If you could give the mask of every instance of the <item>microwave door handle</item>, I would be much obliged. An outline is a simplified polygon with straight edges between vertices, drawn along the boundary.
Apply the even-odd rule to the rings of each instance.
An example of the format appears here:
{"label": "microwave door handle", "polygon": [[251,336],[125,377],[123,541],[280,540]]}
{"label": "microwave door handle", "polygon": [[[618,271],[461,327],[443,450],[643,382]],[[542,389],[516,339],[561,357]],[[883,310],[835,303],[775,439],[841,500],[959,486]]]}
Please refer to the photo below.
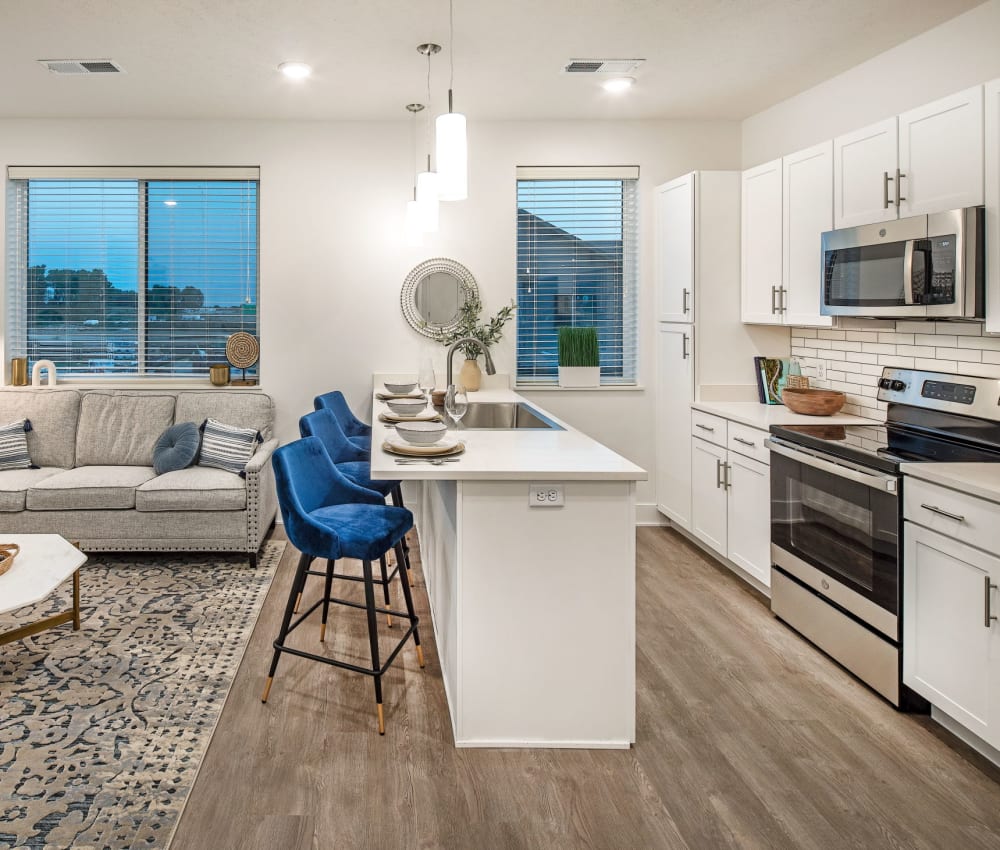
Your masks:
{"label": "microwave door handle", "polygon": [[904,255],[904,303],[907,305],[912,305],[916,303],[914,299],[913,276],[913,259],[916,249],[916,240],[907,240],[905,244]]}

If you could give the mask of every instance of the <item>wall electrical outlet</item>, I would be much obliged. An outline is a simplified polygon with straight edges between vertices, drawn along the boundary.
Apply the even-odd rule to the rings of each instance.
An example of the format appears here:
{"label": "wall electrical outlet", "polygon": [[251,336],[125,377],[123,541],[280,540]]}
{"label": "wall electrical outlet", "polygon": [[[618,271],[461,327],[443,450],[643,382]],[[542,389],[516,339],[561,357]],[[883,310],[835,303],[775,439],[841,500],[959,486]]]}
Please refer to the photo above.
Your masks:
{"label": "wall electrical outlet", "polygon": [[564,487],[562,484],[544,483],[531,483],[529,487],[529,507],[557,507],[564,506],[565,502],[564,493]]}
{"label": "wall electrical outlet", "polygon": [[817,379],[822,380],[826,380],[826,362],[821,359],[816,361],[816,375]]}

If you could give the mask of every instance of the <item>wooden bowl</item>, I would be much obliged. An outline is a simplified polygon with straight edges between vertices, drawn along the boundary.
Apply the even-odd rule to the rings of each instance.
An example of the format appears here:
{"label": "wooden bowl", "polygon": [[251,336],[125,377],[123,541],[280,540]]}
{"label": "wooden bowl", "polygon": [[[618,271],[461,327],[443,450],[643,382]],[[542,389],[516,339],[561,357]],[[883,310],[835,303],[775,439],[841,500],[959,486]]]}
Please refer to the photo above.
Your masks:
{"label": "wooden bowl", "polygon": [[846,400],[845,394],[839,391],[805,388],[795,388],[785,387],[782,392],[782,402],[793,412],[806,415],[819,416],[829,416],[839,412],[844,405]]}

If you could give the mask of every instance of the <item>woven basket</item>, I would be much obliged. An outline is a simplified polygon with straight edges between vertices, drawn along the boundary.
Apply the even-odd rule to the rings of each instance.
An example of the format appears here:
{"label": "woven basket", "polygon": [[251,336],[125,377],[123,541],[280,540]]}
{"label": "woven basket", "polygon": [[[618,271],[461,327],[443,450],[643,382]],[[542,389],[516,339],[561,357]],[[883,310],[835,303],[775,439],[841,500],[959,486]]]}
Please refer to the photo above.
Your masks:
{"label": "woven basket", "polygon": [[0,544],[0,576],[6,573],[13,564],[16,557],[19,552],[19,546],[16,544]]}
{"label": "woven basket", "polygon": [[786,380],[786,387],[794,389],[808,389],[810,386],[808,376],[798,375],[789,375]]}

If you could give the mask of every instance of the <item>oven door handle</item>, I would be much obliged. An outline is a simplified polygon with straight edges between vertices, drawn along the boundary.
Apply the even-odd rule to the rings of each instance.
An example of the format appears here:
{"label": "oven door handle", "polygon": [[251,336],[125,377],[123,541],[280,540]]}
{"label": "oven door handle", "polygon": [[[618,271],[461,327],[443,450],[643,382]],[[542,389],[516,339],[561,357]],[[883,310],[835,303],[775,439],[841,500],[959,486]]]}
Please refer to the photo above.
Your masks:
{"label": "oven door handle", "polygon": [[824,459],[804,450],[790,448],[771,437],[764,441],[769,450],[803,464],[854,482],[895,495],[897,490],[897,480],[895,476],[874,472],[867,472],[830,461]]}

